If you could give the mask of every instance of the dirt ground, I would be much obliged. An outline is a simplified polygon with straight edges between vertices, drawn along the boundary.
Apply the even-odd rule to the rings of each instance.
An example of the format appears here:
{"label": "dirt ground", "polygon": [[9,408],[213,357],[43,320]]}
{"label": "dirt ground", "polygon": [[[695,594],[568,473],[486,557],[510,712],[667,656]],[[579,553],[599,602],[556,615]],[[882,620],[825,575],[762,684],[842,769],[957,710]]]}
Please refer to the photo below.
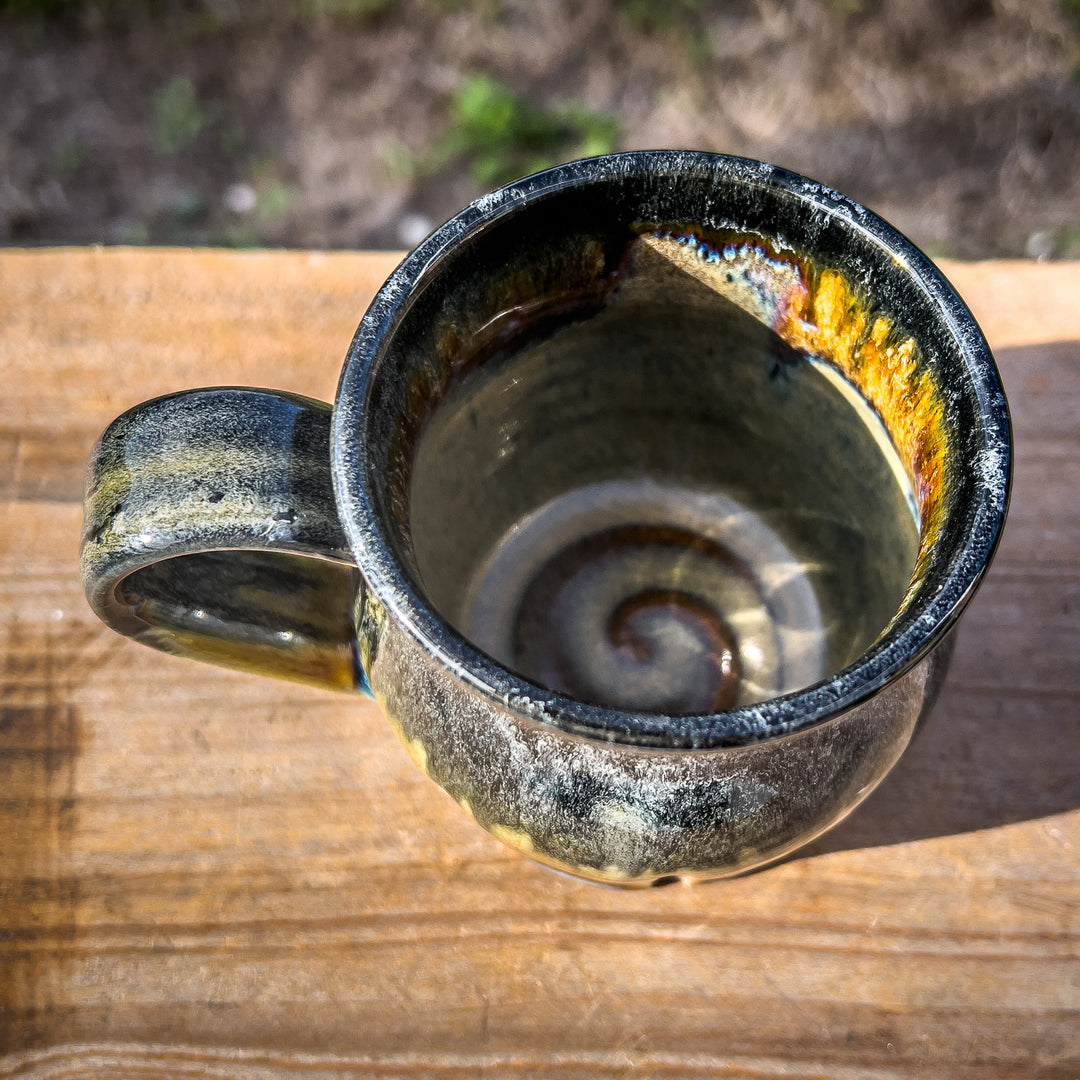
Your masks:
{"label": "dirt ground", "polygon": [[600,148],[697,147],[763,158],[813,176],[871,206],[935,255],[1079,257],[1080,249],[1080,0],[322,0],[52,1],[0,0],[0,244],[156,243],[398,248],[415,244],[429,228],[514,170]]}

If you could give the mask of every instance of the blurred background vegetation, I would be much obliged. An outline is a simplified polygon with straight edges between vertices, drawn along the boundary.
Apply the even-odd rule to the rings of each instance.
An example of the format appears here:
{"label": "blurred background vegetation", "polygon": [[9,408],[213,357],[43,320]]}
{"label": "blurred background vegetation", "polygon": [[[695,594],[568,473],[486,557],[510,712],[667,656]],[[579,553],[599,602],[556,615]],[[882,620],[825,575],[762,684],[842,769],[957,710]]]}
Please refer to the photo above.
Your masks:
{"label": "blurred background vegetation", "polygon": [[1080,257],[1080,0],[260,0],[0,0],[0,244],[120,243],[406,248],[480,192],[558,160],[612,150],[663,146],[711,149],[770,160],[822,180],[876,209],[934,255]]}

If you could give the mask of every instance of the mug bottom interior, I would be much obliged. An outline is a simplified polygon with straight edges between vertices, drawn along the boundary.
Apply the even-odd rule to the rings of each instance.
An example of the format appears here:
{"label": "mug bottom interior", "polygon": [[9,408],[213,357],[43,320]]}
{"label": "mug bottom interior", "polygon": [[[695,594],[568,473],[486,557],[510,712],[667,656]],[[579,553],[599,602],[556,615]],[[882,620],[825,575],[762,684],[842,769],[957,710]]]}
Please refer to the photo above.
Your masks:
{"label": "mug bottom interior", "polygon": [[410,472],[408,533],[412,560],[427,600],[451,626],[499,663],[536,684],[591,704],[669,715],[717,712],[804,688],[838,671],[860,655],[890,623],[909,586],[919,547],[919,519],[907,474],[876,412],[834,366],[789,346],[761,320],[687,271],[679,238],[658,234],[634,239],[621,262],[618,284],[602,306],[524,321],[459,378],[433,410],[418,440]]}
{"label": "mug bottom interior", "polygon": [[462,632],[481,649],[537,683],[572,697],[625,709],[662,713],[699,713],[719,711],[813,683],[825,675],[825,627],[810,572],[766,520],[719,490],[692,489],[646,476],[605,481],[570,490],[512,525],[477,569],[463,601]]}

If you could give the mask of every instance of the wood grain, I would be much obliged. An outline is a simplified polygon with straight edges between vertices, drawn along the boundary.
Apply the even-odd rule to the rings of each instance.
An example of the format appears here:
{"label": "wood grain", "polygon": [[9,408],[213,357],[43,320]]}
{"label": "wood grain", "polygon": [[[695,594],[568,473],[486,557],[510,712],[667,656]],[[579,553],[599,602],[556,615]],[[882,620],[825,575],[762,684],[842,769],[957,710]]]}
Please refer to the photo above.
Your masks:
{"label": "wood grain", "polygon": [[76,569],[83,462],[98,431],[123,408],[153,395],[200,384],[259,384],[329,398],[354,325],[394,256],[77,250],[0,253],[0,1039],[0,1077],[606,1077],[1073,1078],[1080,1076],[1080,544],[1080,266],[1007,263],[946,266],[995,344],[1017,426],[1014,506],[999,560],[965,620],[948,686],[926,730],[883,786],[844,824],[787,864],[725,884],[622,893],[560,878],[501,848],[417,771],[368,702],[194,665],[128,643],[97,624],[82,600]]}

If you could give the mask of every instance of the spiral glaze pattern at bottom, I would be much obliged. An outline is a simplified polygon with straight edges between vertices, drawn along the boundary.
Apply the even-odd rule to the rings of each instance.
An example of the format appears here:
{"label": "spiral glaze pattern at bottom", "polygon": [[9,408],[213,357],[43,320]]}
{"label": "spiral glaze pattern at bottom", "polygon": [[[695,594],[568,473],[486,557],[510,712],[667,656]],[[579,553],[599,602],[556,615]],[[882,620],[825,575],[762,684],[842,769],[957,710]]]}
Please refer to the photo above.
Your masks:
{"label": "spiral glaze pattern at bottom", "polygon": [[824,637],[816,597],[805,571],[766,523],[721,494],[678,489],[646,479],[602,482],[568,493],[540,508],[509,531],[481,568],[471,588],[465,633],[490,655],[536,683],[579,700],[617,708],[667,714],[712,713],[795,689],[821,677]]}

